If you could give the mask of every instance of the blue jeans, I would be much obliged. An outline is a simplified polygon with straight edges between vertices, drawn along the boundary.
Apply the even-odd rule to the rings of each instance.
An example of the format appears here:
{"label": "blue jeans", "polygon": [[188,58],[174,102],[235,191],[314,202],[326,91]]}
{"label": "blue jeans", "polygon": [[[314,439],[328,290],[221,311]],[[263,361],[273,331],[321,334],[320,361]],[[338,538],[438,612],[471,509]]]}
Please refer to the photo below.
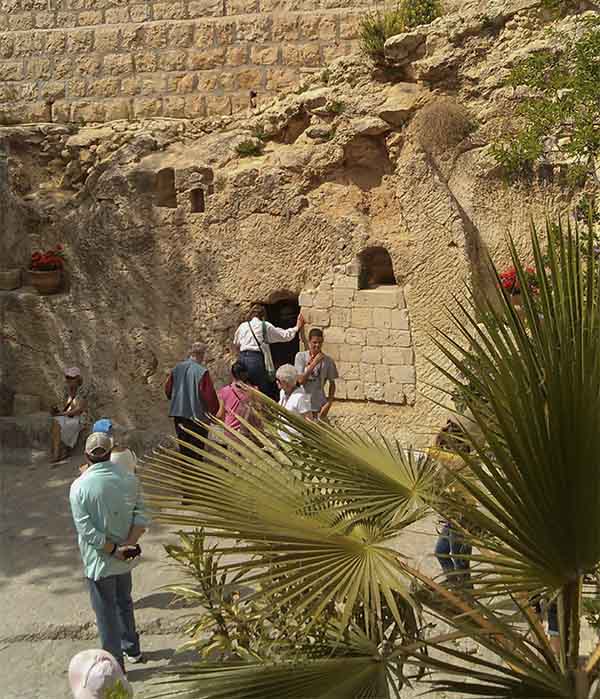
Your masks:
{"label": "blue jeans", "polygon": [[132,597],[131,598],[132,582],[131,572],[95,580],[87,579],[92,606],[96,615],[97,624],[103,650],[112,654],[122,667],[124,667],[123,652],[133,656],[140,654],[139,636],[136,631]]}
{"label": "blue jeans", "polygon": [[469,559],[462,558],[463,555],[470,556],[472,551],[472,546],[464,540],[463,535],[446,522],[441,531],[435,549],[435,554],[441,567],[446,574],[447,580],[459,584],[469,583],[470,579],[469,569],[470,563]]}
{"label": "blue jeans", "polygon": [[278,389],[274,382],[270,381],[265,366],[264,357],[261,351],[244,350],[240,354],[240,359],[245,365],[247,369],[250,382],[254,385],[264,394],[278,402],[279,396]]}

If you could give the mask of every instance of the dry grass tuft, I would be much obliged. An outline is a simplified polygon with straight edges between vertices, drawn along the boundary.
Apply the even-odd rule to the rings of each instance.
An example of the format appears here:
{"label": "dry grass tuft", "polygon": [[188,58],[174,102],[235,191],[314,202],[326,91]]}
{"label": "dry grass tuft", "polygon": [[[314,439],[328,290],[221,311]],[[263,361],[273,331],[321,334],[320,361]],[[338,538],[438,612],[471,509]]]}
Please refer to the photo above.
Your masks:
{"label": "dry grass tuft", "polygon": [[414,117],[411,122],[409,132],[412,138],[426,151],[432,153],[442,153],[456,146],[470,134],[476,127],[476,122],[467,109],[451,97],[442,97],[426,104]]}

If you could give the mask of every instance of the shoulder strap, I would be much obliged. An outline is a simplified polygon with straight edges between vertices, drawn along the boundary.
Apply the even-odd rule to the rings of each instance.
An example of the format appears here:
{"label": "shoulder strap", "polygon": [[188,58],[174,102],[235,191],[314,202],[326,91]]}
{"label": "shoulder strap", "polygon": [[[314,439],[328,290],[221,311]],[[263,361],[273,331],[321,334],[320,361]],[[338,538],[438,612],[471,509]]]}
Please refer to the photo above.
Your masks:
{"label": "shoulder strap", "polygon": [[269,346],[267,330],[266,325],[266,323],[263,319],[262,323],[263,343]]}
{"label": "shoulder strap", "polygon": [[[262,351],[262,349],[261,345],[258,340],[253,330],[251,325],[251,321],[248,321],[248,325],[251,332],[259,350],[260,351]],[[264,329],[263,332],[264,334]]]}

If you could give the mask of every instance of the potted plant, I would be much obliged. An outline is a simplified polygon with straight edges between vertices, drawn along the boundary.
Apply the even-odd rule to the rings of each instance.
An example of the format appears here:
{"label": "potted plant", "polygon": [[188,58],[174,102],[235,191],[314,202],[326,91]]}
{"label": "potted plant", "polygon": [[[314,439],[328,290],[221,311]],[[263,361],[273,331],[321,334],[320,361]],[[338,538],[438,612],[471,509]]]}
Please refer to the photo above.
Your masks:
{"label": "potted plant", "polygon": [[58,243],[55,247],[48,250],[46,252],[36,251],[32,253],[29,268],[29,278],[32,286],[41,294],[52,294],[57,292],[61,289],[63,282],[63,271],[64,267],[63,254],[63,246]]}

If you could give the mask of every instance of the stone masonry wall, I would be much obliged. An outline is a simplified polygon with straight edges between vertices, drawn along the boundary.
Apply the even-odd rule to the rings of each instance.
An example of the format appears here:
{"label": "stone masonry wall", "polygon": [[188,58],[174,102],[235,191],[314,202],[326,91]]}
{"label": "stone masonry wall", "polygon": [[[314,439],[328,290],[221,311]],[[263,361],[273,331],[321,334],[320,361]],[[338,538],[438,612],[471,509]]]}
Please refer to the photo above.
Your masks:
{"label": "stone masonry wall", "polygon": [[317,70],[332,59],[356,50],[358,16],[374,4],[368,0],[150,0],[143,2],[124,0],[0,0],[0,123],[57,122],[99,122],[117,119],[161,116],[191,118],[234,113],[250,106],[250,91],[256,92],[258,104],[300,81],[303,73]]}
{"label": "stone masonry wall", "polygon": [[298,299],[309,325],[323,328],[325,337],[324,352],[336,361],[340,377],[336,384],[336,398],[341,399],[373,401],[413,406],[416,396],[416,380],[415,357],[411,335],[409,314],[402,287],[389,285],[363,290],[359,289],[359,263],[355,261],[347,265],[337,266],[331,274],[323,278],[317,289],[304,291]]}

